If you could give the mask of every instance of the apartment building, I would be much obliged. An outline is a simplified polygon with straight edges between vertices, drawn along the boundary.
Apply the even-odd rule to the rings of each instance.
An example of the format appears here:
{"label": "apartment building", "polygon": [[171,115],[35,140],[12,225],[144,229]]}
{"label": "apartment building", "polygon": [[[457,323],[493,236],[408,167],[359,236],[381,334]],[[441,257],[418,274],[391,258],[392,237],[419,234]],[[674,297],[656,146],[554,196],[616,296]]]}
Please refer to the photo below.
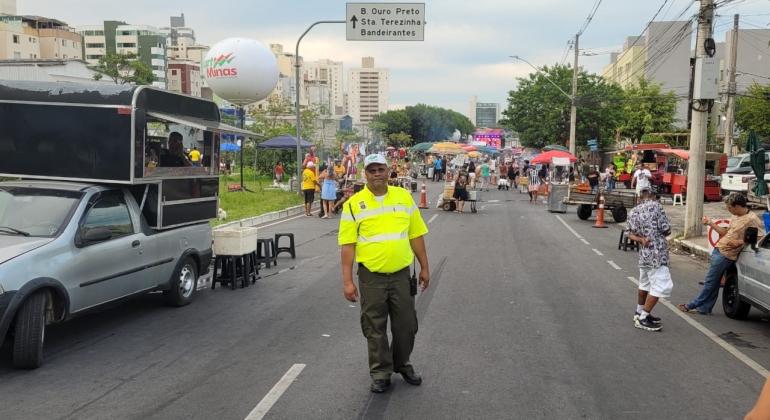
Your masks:
{"label": "apartment building", "polygon": [[676,125],[682,128],[687,127],[688,115],[688,100],[690,73],[691,44],[693,31],[692,24],[688,21],[662,21],[651,22],[641,37],[626,37],[622,52],[611,55],[611,63],[603,69],[603,78],[625,87],[637,83],[639,79],[645,78],[655,83],[661,84],[663,91],[673,91],[678,98],[676,112]]}
{"label": "apartment building", "polygon": [[499,122],[501,109],[499,103],[483,102],[478,102],[477,96],[473,96],[470,101],[469,114],[469,118],[476,127],[493,128],[499,127],[498,120]]}
{"label": "apartment building", "polygon": [[200,65],[189,62],[169,61],[167,65],[167,90],[178,92],[193,96],[200,97],[201,93],[202,82],[200,70]]}
{"label": "apartment building", "polygon": [[348,111],[353,120],[354,125],[361,127],[372,121],[375,115],[387,111],[389,106],[389,70],[385,68],[376,68],[374,57],[363,57],[361,68],[349,69],[347,85],[348,93]]}
{"label": "apartment building", "polygon": [[311,106],[315,105],[324,108],[329,115],[344,115],[344,91],[342,82],[343,76],[343,63],[326,59],[306,62],[303,67],[304,81],[308,102]]}
{"label": "apartment building", "polygon": [[150,67],[155,78],[153,86],[166,88],[166,36],[157,28],[146,25],[132,25],[119,21],[106,21],[101,25],[79,27],[84,43],[83,51],[87,62],[92,65],[98,64],[99,59],[107,54],[134,54],[138,59]]}
{"label": "apartment building", "polygon": [[37,16],[0,15],[0,60],[19,59],[82,59],[82,37],[65,23],[58,20]]}

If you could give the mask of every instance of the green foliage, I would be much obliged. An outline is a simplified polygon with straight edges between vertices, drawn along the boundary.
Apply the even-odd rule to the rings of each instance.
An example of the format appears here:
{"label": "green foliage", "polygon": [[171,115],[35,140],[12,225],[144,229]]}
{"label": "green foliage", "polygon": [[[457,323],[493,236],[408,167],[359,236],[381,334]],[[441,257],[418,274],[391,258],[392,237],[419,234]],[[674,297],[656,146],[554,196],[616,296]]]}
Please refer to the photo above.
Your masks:
{"label": "green foliage", "polygon": [[[455,130],[459,130],[463,135],[472,134],[474,127],[470,120],[462,114],[448,109],[422,104],[408,106],[403,110],[390,111],[377,115],[370,127],[377,132],[381,133],[390,142],[391,135],[401,133],[408,134],[411,138],[409,144],[401,144],[404,146],[418,142],[444,140],[450,138]],[[403,139],[405,137],[397,137]]]}
{"label": "green foliage", "polygon": [[351,130],[340,130],[335,133],[336,142],[336,146],[337,150],[341,150],[343,144],[348,143],[353,143],[360,142],[361,140],[360,136],[355,132]]}
{"label": "green foliage", "polygon": [[736,123],[743,133],[747,133],[752,130],[764,141],[770,141],[770,85],[760,85],[755,83],[747,89],[746,95],[738,96],[736,103]]}
{"label": "green foliage", "polygon": [[100,80],[105,76],[111,79],[115,84],[125,84],[148,85],[152,84],[155,78],[150,67],[140,60],[132,53],[126,54],[108,54],[100,58],[98,64],[92,69],[97,72],[94,76],[94,80]]}
{"label": "green foliage", "polygon": [[[568,66],[556,65],[552,67],[545,66],[541,72],[531,73],[527,78],[519,78],[517,89],[509,92],[507,109],[503,113],[502,125],[518,133],[521,143],[528,147],[542,147],[548,144],[556,144],[567,145],[569,138],[571,100],[554,85],[555,84],[565,92],[571,91],[572,69]],[[600,76],[579,71],[578,75],[577,114],[577,144],[584,147],[586,139],[596,138],[605,146],[612,142],[615,131],[622,117],[622,110],[619,104],[623,96],[622,90],[616,85],[606,83]]]}
{"label": "green foliage", "polygon": [[627,87],[624,91],[624,99],[622,105],[623,116],[619,128],[622,135],[631,139],[635,142],[653,143],[657,141],[644,141],[645,133],[670,131],[673,125],[676,108],[676,95],[672,92],[663,93],[659,84],[651,83],[645,79],[640,79],[638,84]]}
{"label": "green foliage", "polygon": [[400,147],[404,147],[408,146],[412,144],[412,139],[409,134],[402,131],[397,133],[392,133],[388,135],[388,145],[398,148]]}

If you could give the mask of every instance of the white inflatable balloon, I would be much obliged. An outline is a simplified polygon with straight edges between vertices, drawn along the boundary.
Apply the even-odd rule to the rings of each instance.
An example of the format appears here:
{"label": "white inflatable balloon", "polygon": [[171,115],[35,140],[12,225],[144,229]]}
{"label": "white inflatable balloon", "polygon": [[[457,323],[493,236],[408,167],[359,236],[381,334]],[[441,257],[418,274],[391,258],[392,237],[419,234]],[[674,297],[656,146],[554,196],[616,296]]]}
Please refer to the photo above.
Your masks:
{"label": "white inflatable balloon", "polygon": [[205,79],[216,95],[234,104],[243,105],[262,100],[268,97],[276,86],[279,76],[279,72],[276,58],[268,47],[255,40],[243,38],[228,38],[214,45],[206,55],[201,66]]}

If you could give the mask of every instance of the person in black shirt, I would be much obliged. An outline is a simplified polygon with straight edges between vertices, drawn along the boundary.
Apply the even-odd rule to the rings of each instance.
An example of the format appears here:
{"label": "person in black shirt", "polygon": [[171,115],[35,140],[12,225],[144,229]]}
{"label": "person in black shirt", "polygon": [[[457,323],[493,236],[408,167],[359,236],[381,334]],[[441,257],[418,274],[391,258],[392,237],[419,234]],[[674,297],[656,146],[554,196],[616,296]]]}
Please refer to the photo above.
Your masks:
{"label": "person in black shirt", "polygon": [[169,136],[168,146],[168,150],[161,150],[161,154],[159,160],[159,166],[164,167],[176,167],[191,166],[192,164],[184,153],[183,145],[182,144],[183,138],[181,134],[177,132],[171,132]]}

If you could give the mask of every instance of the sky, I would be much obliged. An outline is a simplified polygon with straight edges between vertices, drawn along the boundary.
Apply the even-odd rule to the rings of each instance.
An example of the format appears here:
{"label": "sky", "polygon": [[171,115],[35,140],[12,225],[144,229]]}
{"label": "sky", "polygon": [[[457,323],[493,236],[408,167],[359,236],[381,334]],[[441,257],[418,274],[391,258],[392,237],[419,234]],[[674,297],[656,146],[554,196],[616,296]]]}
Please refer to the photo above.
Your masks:
{"label": "sky", "polygon": [[[538,67],[573,60],[572,51],[567,56],[567,43],[584,25],[596,2],[600,2],[598,9],[580,37],[579,46],[582,54],[599,54],[580,56],[580,65],[590,72],[600,73],[609,62],[608,51],[620,51],[625,37],[639,35],[658,9],[666,2],[657,20],[671,20],[685,10],[685,20],[697,12],[696,1],[685,0],[425,0],[425,40],[421,42],[366,42],[346,41],[344,24],[319,25],[304,38],[299,53],[308,61],[326,58],[343,62],[345,70],[360,66],[361,56],[374,56],[376,66],[390,69],[390,109],[421,103],[453,109],[468,115],[470,98],[475,95],[480,102],[499,102],[504,109],[508,91],[516,87],[516,79],[535,71],[527,64],[511,59],[511,55],[521,56]],[[17,0],[17,13],[38,15],[65,21],[71,26],[98,24],[105,20],[119,20],[134,24],[168,26],[170,16],[184,13],[187,26],[194,29],[199,43],[210,45],[229,37],[249,37],[266,44],[283,43],[285,51],[293,51],[298,38],[309,25],[318,20],[344,20],[346,2],[338,0],[163,0],[133,0],[129,2],[113,0]],[[723,41],[725,31],[730,29],[733,13],[740,13],[743,20],[757,27],[770,28],[770,0],[721,0],[729,3],[717,10],[715,41]]]}

